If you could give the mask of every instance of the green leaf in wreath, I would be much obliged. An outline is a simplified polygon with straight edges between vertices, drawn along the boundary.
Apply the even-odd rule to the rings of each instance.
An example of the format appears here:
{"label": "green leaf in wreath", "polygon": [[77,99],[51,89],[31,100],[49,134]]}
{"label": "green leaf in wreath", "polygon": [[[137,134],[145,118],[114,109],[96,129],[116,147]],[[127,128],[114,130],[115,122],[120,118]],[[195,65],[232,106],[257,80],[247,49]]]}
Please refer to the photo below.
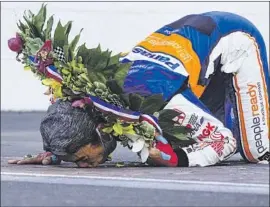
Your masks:
{"label": "green leaf in wreath", "polygon": [[59,21],[56,28],[54,33],[54,37],[53,46],[54,48],[59,47],[63,48],[66,42],[66,38],[65,29],[62,25],[60,21],[59,19]]}
{"label": "green leaf in wreath", "polygon": [[107,81],[105,77],[102,73],[98,72],[96,72],[97,80],[95,81],[98,81],[102,83],[106,84],[106,80]]}
{"label": "green leaf in wreath", "polygon": [[186,135],[187,133],[191,132],[191,129],[187,128],[184,126],[174,126],[174,125],[170,127],[171,128],[165,131],[169,131],[173,134],[182,134]]}
{"label": "green leaf in wreath", "polygon": [[144,100],[144,97],[141,96],[137,94],[129,94],[129,97],[130,109],[134,111],[140,111],[140,109]]}
{"label": "green leaf in wreath", "polygon": [[[187,128],[184,126],[175,125],[175,121],[173,121],[174,118],[180,115],[180,113],[174,110],[170,109],[165,109],[159,112],[159,114],[158,121],[159,119],[159,124],[163,132],[167,139],[172,140],[172,139],[181,140],[188,140],[187,134],[191,132],[193,130],[188,128]],[[166,136],[165,134],[166,132]]]}
{"label": "green leaf in wreath", "polygon": [[119,86],[115,80],[108,80],[106,83],[107,86],[113,93],[118,94],[122,94],[123,92],[122,87]]}
{"label": "green leaf in wreath", "polygon": [[[186,127],[182,126],[174,126],[174,123],[163,123],[159,122],[159,124],[163,132],[164,137],[166,137],[170,142],[173,141],[188,141],[190,138],[186,135],[191,132],[191,129],[187,129]],[[164,127],[165,126],[167,127]]]}
{"label": "green leaf in wreath", "polygon": [[82,60],[82,62],[85,66],[85,68],[90,58],[91,49],[89,49],[87,48],[85,43],[83,44],[82,45],[78,47],[77,57],[78,55],[78,57],[81,56]]}
{"label": "green leaf in wreath", "polygon": [[33,21],[29,19],[25,16],[23,16],[23,17],[29,28],[29,37],[34,38],[42,38],[42,36],[39,31],[38,31],[36,27],[32,22]]}
{"label": "green leaf in wreath", "polygon": [[123,133],[123,128],[119,123],[115,123],[112,128],[113,128],[114,132],[118,135],[122,135]]}
{"label": "green leaf in wreath", "polygon": [[69,61],[69,53],[68,48],[69,50],[69,44],[68,46],[67,44],[63,46],[63,50],[65,57],[65,59],[68,63]]}
{"label": "green leaf in wreath", "polygon": [[99,45],[98,43],[97,51],[101,53],[102,52],[101,47],[100,43]]}
{"label": "green leaf in wreath", "polygon": [[158,118],[159,122],[170,122],[176,117],[180,114],[180,113],[174,110],[170,109],[163,109],[165,110],[161,110],[159,113],[159,117]]}
{"label": "green leaf in wreath", "polygon": [[93,72],[92,70],[88,70],[87,73],[89,79],[92,83],[95,82],[100,82],[104,84],[106,83],[106,79],[101,73]]}
{"label": "green leaf in wreath", "polygon": [[53,14],[47,21],[47,25],[45,31],[45,40],[47,40],[51,39],[51,33],[54,20]]}
{"label": "green leaf in wreath", "polygon": [[102,131],[105,133],[109,134],[113,131],[113,127],[105,127],[107,128],[103,128]]}
{"label": "green leaf in wreath", "polygon": [[36,16],[29,10],[25,10],[27,11],[24,11],[23,17],[30,21],[32,24],[33,20],[34,16]]}
{"label": "green leaf in wreath", "polygon": [[124,81],[131,65],[130,63],[122,63],[124,64],[120,64],[119,67],[115,73],[114,78],[119,86],[122,87],[123,87]]}
{"label": "green leaf in wreath", "polygon": [[80,38],[81,32],[84,30],[82,29],[81,29],[78,35],[76,35],[69,45],[69,50],[71,54],[72,60],[74,59],[75,55],[74,56],[76,46]]}
{"label": "green leaf in wreath", "polygon": [[182,143],[190,140],[187,136],[186,134],[180,133],[173,133],[169,131],[163,131],[163,136],[167,138],[166,139],[170,142],[174,141],[174,142],[176,141],[181,142],[177,144],[181,144],[182,141]]}
{"label": "green leaf in wreath", "polygon": [[161,126],[161,129],[165,131],[169,131],[172,127],[173,125],[174,127],[174,122],[172,121],[160,121],[159,119],[159,123],[158,121],[160,128]]}
{"label": "green leaf in wreath", "polygon": [[153,114],[155,112],[159,111],[164,104],[164,102],[162,94],[155,94],[151,96],[149,96],[146,98],[144,100],[140,110],[142,113],[149,114]]}
{"label": "green leaf in wreath", "polygon": [[24,16],[25,16],[32,21],[35,15],[33,14],[31,10],[27,10],[24,12]]}
{"label": "green leaf in wreath", "polygon": [[44,44],[40,38],[35,38],[35,39],[28,37],[26,37],[25,42],[25,47],[27,50],[30,56],[31,55],[35,55],[39,50],[42,46]]}
{"label": "green leaf in wreath", "polygon": [[120,56],[121,53],[115,55],[110,57],[109,61],[107,67],[108,65],[108,67],[112,65],[116,65],[119,64],[119,60]]}
{"label": "green leaf in wreath", "polygon": [[110,55],[109,51],[101,52],[100,45],[97,46],[99,47],[92,49],[90,49],[89,54],[90,57],[87,63],[87,69],[88,67],[95,71],[99,71],[100,69],[104,69],[107,65],[108,59],[110,56]]}
{"label": "green leaf in wreath", "polygon": [[33,23],[39,33],[42,34],[43,28],[46,18],[47,8],[46,9],[47,5],[43,4],[42,5],[37,15],[33,17]]}
{"label": "green leaf in wreath", "polygon": [[121,100],[125,103],[126,106],[130,106],[129,98],[129,94],[125,94],[123,93],[119,95]]}
{"label": "green leaf in wreath", "polygon": [[107,64],[108,64],[111,53],[111,51],[107,50],[108,51],[101,52],[99,57],[95,65],[92,65],[93,69],[96,71],[102,71],[105,67],[106,69]]}
{"label": "green leaf in wreath", "polygon": [[105,67],[107,68],[104,68],[102,72],[107,78],[108,79],[113,79],[114,76],[116,72],[119,68],[119,67],[118,63],[117,65],[115,64],[116,65],[112,65]]}
{"label": "green leaf in wreath", "polygon": [[72,26],[72,21],[68,21],[66,24],[65,26],[64,24],[64,28],[66,37],[65,44],[68,44],[68,40],[69,34],[71,30]]}
{"label": "green leaf in wreath", "polygon": [[22,33],[26,33],[25,32],[28,27],[25,25],[19,20],[19,23],[17,23],[18,28],[20,29]]}

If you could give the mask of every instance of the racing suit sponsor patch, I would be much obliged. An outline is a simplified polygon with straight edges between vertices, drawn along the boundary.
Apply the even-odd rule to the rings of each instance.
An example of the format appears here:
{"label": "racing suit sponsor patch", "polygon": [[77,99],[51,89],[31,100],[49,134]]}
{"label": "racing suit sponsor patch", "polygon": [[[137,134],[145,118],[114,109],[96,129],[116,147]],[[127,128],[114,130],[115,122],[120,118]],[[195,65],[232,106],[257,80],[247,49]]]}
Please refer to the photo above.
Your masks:
{"label": "racing suit sponsor patch", "polygon": [[[253,136],[254,138],[257,151],[257,152],[261,154],[267,150],[263,145],[262,138],[263,129],[261,128],[262,124],[264,125],[265,125],[264,119],[263,121],[262,119],[262,117],[263,117],[261,113],[260,108],[263,110],[264,106],[263,107],[263,102],[260,103],[260,99],[258,97],[258,93],[260,93],[258,89],[258,84],[260,88],[260,83],[256,84],[257,85],[249,83],[248,85],[247,83],[248,89],[248,90],[247,94],[249,95],[251,107],[252,117],[252,125],[251,127],[253,132]],[[261,104],[262,104],[262,106],[258,105]],[[264,124],[262,123],[263,122],[264,122]]]}
{"label": "racing suit sponsor patch", "polygon": [[171,120],[175,121],[174,122],[174,126],[182,126],[183,123],[186,117],[186,114],[178,109],[174,108],[176,109],[173,109],[173,110],[178,112],[180,114]]}
{"label": "racing suit sponsor patch", "polygon": [[208,138],[209,138],[214,141],[223,141],[224,137],[218,130],[218,127],[208,122],[205,127],[200,134],[199,134],[197,138],[201,141],[203,141]]}
{"label": "racing suit sponsor patch", "polygon": [[198,115],[197,115],[194,113],[193,113],[190,118],[187,125],[187,128],[192,128],[192,125],[193,127],[196,123],[198,119]]}
{"label": "racing suit sponsor patch", "polygon": [[220,142],[214,142],[210,145],[215,151],[218,155],[220,158],[223,154],[224,146],[224,142],[222,141],[218,141]]}
{"label": "racing suit sponsor patch", "polygon": [[176,69],[181,65],[182,65],[180,61],[177,59],[169,55],[159,52],[152,52],[142,47],[136,47],[131,51],[135,54],[139,54],[143,56],[144,56],[145,60],[146,59],[152,60],[151,61],[159,64],[166,67],[167,68],[171,70],[175,70]]}
{"label": "racing suit sponsor patch", "polygon": [[199,140],[202,141],[204,140],[202,139],[208,138],[210,135],[216,128],[214,125],[212,125],[208,122],[206,126],[202,131],[202,132],[198,137]]}
{"label": "racing suit sponsor patch", "polygon": [[192,58],[192,52],[191,52],[185,47],[185,43],[183,38],[180,36],[176,34],[173,34],[168,37],[169,36],[165,36],[158,34],[152,34],[152,35],[148,37],[144,40],[145,44],[147,41],[147,43],[152,46],[148,48],[160,48],[160,51],[163,51],[180,59],[183,63],[190,61]]}
{"label": "racing suit sponsor patch", "polygon": [[198,118],[199,116],[195,114],[192,114],[191,117],[188,122],[186,126],[186,128],[191,129],[193,130],[190,133],[190,137],[192,138],[196,133],[202,125],[204,122],[204,117],[201,117],[198,122]]}

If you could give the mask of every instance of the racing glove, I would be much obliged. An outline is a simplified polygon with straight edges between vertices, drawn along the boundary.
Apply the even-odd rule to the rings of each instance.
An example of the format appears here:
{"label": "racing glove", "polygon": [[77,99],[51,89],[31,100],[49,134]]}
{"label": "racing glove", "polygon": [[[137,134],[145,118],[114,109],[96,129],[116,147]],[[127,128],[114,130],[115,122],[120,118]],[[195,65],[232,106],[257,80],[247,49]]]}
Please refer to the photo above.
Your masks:
{"label": "racing glove", "polygon": [[156,166],[161,166],[176,167],[178,163],[178,158],[176,154],[173,150],[171,146],[168,142],[163,136],[159,135],[156,138],[156,143],[155,141],[152,147],[149,151],[149,155],[148,164]]}

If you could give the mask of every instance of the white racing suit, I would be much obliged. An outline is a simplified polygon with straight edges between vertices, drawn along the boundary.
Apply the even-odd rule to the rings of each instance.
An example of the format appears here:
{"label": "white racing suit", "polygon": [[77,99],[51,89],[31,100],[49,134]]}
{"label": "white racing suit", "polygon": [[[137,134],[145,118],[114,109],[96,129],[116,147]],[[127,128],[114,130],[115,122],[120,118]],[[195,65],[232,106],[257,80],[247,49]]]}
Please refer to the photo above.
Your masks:
{"label": "white racing suit", "polygon": [[165,100],[169,101],[165,108],[176,110],[182,114],[173,121],[194,130],[188,135],[195,140],[196,144],[182,148],[182,156],[186,156],[186,162],[180,166],[206,166],[213,165],[228,158],[238,150],[246,161],[255,163],[261,160],[269,160],[269,75],[266,49],[262,36],[253,24],[241,16],[225,12],[210,12],[201,14],[189,15],[163,27],[152,34],[133,48],[127,55],[122,57],[121,62],[133,62],[125,81],[124,86],[125,93],[134,92],[145,96],[155,94],[162,93]]}

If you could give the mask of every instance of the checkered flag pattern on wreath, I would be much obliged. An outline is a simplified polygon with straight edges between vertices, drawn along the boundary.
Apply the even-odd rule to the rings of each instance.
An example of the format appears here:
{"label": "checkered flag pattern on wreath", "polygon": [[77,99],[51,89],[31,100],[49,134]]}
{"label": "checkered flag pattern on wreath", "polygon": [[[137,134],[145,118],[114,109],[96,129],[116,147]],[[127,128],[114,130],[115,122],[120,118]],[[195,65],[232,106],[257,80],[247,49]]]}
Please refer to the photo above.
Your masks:
{"label": "checkered flag pattern on wreath", "polygon": [[54,50],[54,53],[57,54],[58,60],[64,62],[65,62],[65,55],[63,49],[61,47],[57,46]]}

